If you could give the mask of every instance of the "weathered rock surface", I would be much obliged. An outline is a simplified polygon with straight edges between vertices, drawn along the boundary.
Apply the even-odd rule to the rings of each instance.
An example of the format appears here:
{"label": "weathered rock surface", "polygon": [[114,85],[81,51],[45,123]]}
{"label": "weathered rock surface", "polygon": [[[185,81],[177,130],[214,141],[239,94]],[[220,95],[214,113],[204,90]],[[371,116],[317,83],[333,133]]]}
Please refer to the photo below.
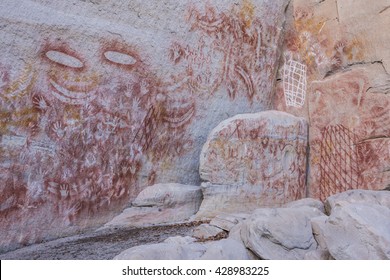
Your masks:
{"label": "weathered rock surface", "polygon": [[206,260],[248,260],[252,258],[243,244],[233,239],[226,239],[204,243],[196,243],[194,238],[187,237],[174,237],[168,239],[161,243],[148,245],[144,245],[131,248],[121,253],[114,258],[116,260],[195,260],[199,259]]}
{"label": "weathered rock surface", "polygon": [[331,195],[353,189],[359,189],[378,190],[383,189],[390,184],[390,173],[389,169],[390,155],[390,98],[381,88],[380,84],[385,83],[390,77],[385,71],[381,63],[364,66],[355,66],[348,71],[335,74],[324,80],[312,83],[313,97],[310,104],[311,131],[310,136],[311,157],[310,162],[311,173],[310,178],[312,187],[308,189],[310,196],[324,200]]}
{"label": "weathered rock surface", "polygon": [[299,208],[288,208],[260,209],[256,210],[248,220],[243,223],[241,230],[241,237],[246,247],[262,259],[271,259],[275,260],[286,259],[303,259],[308,252],[316,250],[317,244],[313,236],[310,221],[312,218],[325,215],[316,208],[308,207],[301,207]]}
{"label": "weathered rock surface", "polygon": [[288,208],[293,208],[308,207],[312,207],[317,209],[323,213],[325,213],[325,208],[324,203],[318,200],[311,198],[306,198],[299,200],[290,202],[283,205],[283,207]]}
{"label": "weathered rock surface", "polygon": [[175,238],[170,238],[166,240],[162,243],[147,245],[143,245],[131,248],[121,253],[114,258],[116,260],[193,260],[198,259],[206,252],[207,248],[203,245],[199,243],[194,243],[195,239],[188,237],[177,237]]}
{"label": "weathered rock surface", "polygon": [[202,193],[200,187],[194,186],[170,183],[172,184],[158,184],[148,187],[142,191],[132,203],[133,206],[125,209],[122,213],[106,224],[104,227],[130,227],[183,222],[187,220],[192,216],[197,213],[202,200]]}
{"label": "weathered rock surface", "polygon": [[207,239],[211,239],[215,237],[224,233],[226,232],[222,229],[218,227],[207,224],[203,224],[194,229],[192,236],[199,239],[203,240]]}
{"label": "weathered rock surface", "polygon": [[275,99],[275,108],[310,120],[310,172],[308,179],[308,192],[311,197],[324,200],[330,195],[352,189],[380,190],[390,185],[390,117],[389,113],[390,107],[390,55],[387,50],[390,43],[390,35],[382,29],[390,24],[389,0],[378,0],[367,6],[367,1],[293,0],[291,7],[291,14],[288,18],[285,42],[285,60],[280,70],[280,82]]}
{"label": "weathered rock surface", "polygon": [[72,233],[107,222],[114,214],[123,209],[146,186],[162,182],[199,184],[198,165],[199,153],[210,130],[223,120],[239,113],[263,111],[270,108],[274,83],[279,62],[282,30],[288,0],[258,0],[229,3],[225,1],[175,1],[89,1],[3,0],[0,5],[1,30],[0,93],[0,174],[2,183],[0,189],[0,221],[2,228],[0,235],[0,247],[10,247]]}
{"label": "weathered rock surface", "polygon": [[200,259],[203,260],[250,260],[251,258],[247,250],[243,244],[233,239],[225,239],[213,242],[207,244],[207,249]]}
{"label": "weathered rock surface", "polygon": [[200,170],[201,178],[210,183],[203,186],[204,200],[202,204],[199,216],[204,215],[211,215],[218,212],[232,212],[252,210],[262,206],[269,206],[280,205],[287,202],[305,197],[306,159],[307,141],[308,133],[306,120],[281,112],[267,111],[262,113],[238,115],[219,124],[210,134],[207,141],[202,150],[200,161]]}
{"label": "weathered rock surface", "polygon": [[352,260],[361,259],[367,260],[380,259],[390,259],[390,208],[375,204],[338,202],[333,210],[331,215],[326,219],[316,219],[313,227],[317,236],[317,240],[321,243],[321,247],[326,249],[334,259]]}
{"label": "weathered rock surface", "polygon": [[226,231],[229,231],[235,226],[239,223],[247,219],[250,215],[245,213],[237,214],[230,214],[222,213],[215,217],[210,221],[210,225],[212,225],[222,229]]}
{"label": "weathered rock surface", "polygon": [[327,198],[325,202],[325,206],[327,213],[331,214],[336,206],[340,203],[362,203],[370,205],[378,205],[386,207],[390,209],[390,191],[380,191],[358,190],[351,190],[345,192],[333,195]]}

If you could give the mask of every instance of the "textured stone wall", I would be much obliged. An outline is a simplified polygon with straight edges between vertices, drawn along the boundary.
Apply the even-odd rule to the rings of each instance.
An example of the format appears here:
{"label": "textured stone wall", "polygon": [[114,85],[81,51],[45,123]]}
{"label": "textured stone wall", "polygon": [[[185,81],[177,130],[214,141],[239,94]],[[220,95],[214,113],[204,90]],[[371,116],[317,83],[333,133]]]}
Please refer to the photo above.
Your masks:
{"label": "textured stone wall", "polygon": [[271,108],[273,91],[280,54],[280,48],[287,1],[244,0],[235,2],[227,1],[87,1],[5,0],[0,2],[0,36],[1,40],[0,75],[0,221],[1,225],[0,248],[7,248],[68,234],[101,224],[124,208],[146,186],[161,182],[199,184],[198,166],[200,150],[212,128],[225,119],[239,113],[257,112]]}
{"label": "textured stone wall", "polygon": [[332,0],[319,1],[309,0],[295,0],[290,7],[284,46],[284,62],[279,71],[280,80],[275,101],[275,107],[280,110],[289,112],[297,116],[304,116],[309,120],[310,151],[308,187],[310,196],[323,200],[330,195],[351,189],[369,189],[374,190],[383,189],[390,186],[390,53],[387,49],[390,44],[390,34],[384,30],[390,25],[390,0],[372,1],[360,0],[356,1]]}

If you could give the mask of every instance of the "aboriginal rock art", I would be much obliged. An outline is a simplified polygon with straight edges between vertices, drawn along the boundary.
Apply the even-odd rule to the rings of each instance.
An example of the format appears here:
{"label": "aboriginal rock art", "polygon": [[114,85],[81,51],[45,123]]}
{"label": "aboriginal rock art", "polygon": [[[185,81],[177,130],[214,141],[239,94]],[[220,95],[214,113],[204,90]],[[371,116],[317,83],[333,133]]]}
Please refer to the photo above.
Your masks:
{"label": "aboriginal rock art", "polygon": [[241,9],[232,8],[229,13],[218,11],[208,3],[203,12],[193,4],[187,11],[187,21],[190,26],[190,31],[195,33],[197,37],[197,44],[189,45],[182,42],[173,42],[169,52],[169,58],[173,64],[185,68],[189,86],[194,93],[211,95],[221,87],[227,91],[229,98],[234,99],[238,93],[244,92],[247,98],[251,101],[264,99],[264,93],[270,92],[273,83],[272,78],[275,73],[275,60],[277,53],[277,40],[279,32],[273,25],[269,25],[254,15],[255,6],[248,1],[244,1]]}
{"label": "aboriginal rock art", "polygon": [[[210,130],[223,119],[241,112],[253,112],[269,108],[278,64],[284,12],[288,1],[241,1],[227,5],[210,1],[180,3],[178,17],[169,21],[177,26],[177,30],[160,32],[141,24],[148,22],[129,9],[129,18],[119,19],[113,15],[100,18],[99,13],[90,17],[91,21],[78,11],[57,12],[39,1],[23,0],[23,8],[15,10],[13,2],[8,0],[1,4],[0,15],[6,24],[0,31],[5,54],[0,60],[0,210],[2,228],[0,246],[32,243],[45,239],[71,234],[103,223],[126,206],[147,185],[171,180],[194,184],[200,181],[198,170],[199,153]],[[279,156],[287,155],[290,148],[275,144]],[[257,182],[257,174],[251,174],[250,181]]]}
{"label": "aboriginal rock art", "polygon": [[390,103],[386,95],[375,93],[370,93],[372,82],[367,73],[373,72],[380,76],[381,66],[372,65],[369,67],[355,68],[323,81],[313,83],[311,89],[313,93],[310,103],[311,133],[310,137],[311,155],[311,176],[310,188],[312,196],[323,199],[332,194],[351,189],[383,189],[389,184],[390,180],[388,169],[390,140],[389,141],[390,114],[389,116]]}
{"label": "aboriginal rock art", "polygon": [[263,205],[270,205],[274,203],[281,203],[302,198],[306,193],[306,182],[307,128],[304,120],[285,113],[274,111],[268,111],[256,114],[240,115],[223,122],[212,132],[202,151],[200,163],[200,171],[202,179],[216,185],[243,186],[250,186],[261,195]]}
{"label": "aboriginal rock art", "polygon": [[320,16],[315,16],[312,9],[305,7],[295,7],[294,12],[294,23],[291,27],[291,30],[286,34],[285,45],[288,51],[295,57],[301,61],[307,66],[308,74],[311,80],[322,77],[330,71],[334,71],[346,65],[350,62],[355,60],[360,61],[363,57],[363,43],[356,37],[349,39],[344,38],[339,40],[332,39],[335,36],[330,36],[327,26],[331,24],[330,19]]}
{"label": "aboriginal rock art", "polygon": [[283,88],[285,97],[286,105],[300,108],[304,105],[305,101],[307,84],[306,77],[306,66],[298,62],[291,59],[288,59],[285,63],[283,70]]}
{"label": "aboriginal rock art", "polygon": [[[179,156],[189,145],[183,129],[191,120],[196,109],[192,98],[184,100],[178,89],[169,88],[156,80],[141,61],[141,55],[132,47],[117,42],[101,44],[101,56],[94,57],[96,61],[88,61],[66,42],[56,43],[48,40],[39,53],[40,67],[27,65],[15,81],[9,81],[7,70],[2,71],[1,119],[1,174],[4,184],[1,199],[1,214],[15,219],[49,211],[50,215],[39,222],[71,227],[84,223],[85,217],[90,217],[106,209],[118,207],[139,193],[138,175],[145,160],[156,163],[172,156]],[[19,235],[19,243],[33,242],[40,234],[32,232]],[[104,65],[111,75],[107,76],[92,66],[97,64]],[[154,182],[154,173],[152,169],[149,174],[149,184]],[[4,222],[4,228],[13,226]]]}
{"label": "aboriginal rock art", "polygon": [[345,127],[340,125],[325,127],[322,132],[322,136],[320,160],[320,199],[324,200],[331,195],[353,189],[359,188],[360,184],[359,175],[360,177],[358,158],[358,154],[356,146],[357,142],[357,137]]}

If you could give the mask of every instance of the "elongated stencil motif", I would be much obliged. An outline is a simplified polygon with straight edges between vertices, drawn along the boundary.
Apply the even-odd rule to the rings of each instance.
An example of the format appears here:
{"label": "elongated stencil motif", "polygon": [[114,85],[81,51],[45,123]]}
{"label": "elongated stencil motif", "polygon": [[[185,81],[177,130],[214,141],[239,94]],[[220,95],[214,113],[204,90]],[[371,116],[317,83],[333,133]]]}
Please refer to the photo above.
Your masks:
{"label": "elongated stencil motif", "polygon": [[359,177],[358,152],[356,148],[356,135],[348,129],[342,125],[330,125],[323,129],[322,134],[320,168],[320,199],[324,200],[330,195],[352,189],[357,189],[359,186]]}
{"label": "elongated stencil motif", "polygon": [[306,78],[306,67],[305,65],[291,59],[290,59],[285,62],[283,72],[284,70],[283,77],[283,85],[286,103],[287,106],[291,106],[300,108],[304,105],[306,92],[307,83]]}

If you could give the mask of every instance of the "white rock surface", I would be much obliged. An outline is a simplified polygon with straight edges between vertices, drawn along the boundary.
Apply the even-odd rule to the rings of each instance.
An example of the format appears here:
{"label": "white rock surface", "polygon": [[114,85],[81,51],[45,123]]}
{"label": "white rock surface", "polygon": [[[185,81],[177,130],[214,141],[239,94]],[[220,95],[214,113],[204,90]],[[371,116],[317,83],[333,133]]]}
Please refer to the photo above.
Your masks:
{"label": "white rock surface", "polygon": [[390,209],[384,206],[359,202],[355,203],[343,202],[342,201],[337,203],[332,210],[332,214],[326,219],[315,219],[313,228],[321,246],[326,248],[334,259],[351,260],[363,259],[363,260],[386,259],[390,259]]}
{"label": "white rock surface", "polygon": [[103,227],[120,227],[143,226],[161,224],[173,223],[186,221],[198,211],[202,198],[202,193],[200,187],[194,186],[170,183],[172,184],[159,184],[148,187],[139,194],[132,204],[134,207],[127,208],[120,214],[110,221]]}
{"label": "white rock surface", "polygon": [[305,198],[299,200],[290,202],[284,205],[283,206],[283,207],[288,208],[292,208],[307,207],[305,206],[310,207],[316,208],[319,210],[323,213],[325,213],[325,210],[324,203],[319,200],[318,200],[311,198]]}
{"label": "white rock surface", "polygon": [[204,260],[250,260],[251,258],[247,250],[243,244],[233,239],[224,239],[207,244],[207,249],[203,256],[199,259]]}
{"label": "white rock surface", "polygon": [[352,203],[365,203],[371,205],[380,205],[386,207],[390,209],[390,191],[381,191],[359,190],[351,190],[333,195],[327,198],[325,202],[325,206],[327,213],[331,214],[336,205],[341,202]]}
{"label": "white rock surface", "polygon": [[310,221],[312,218],[324,215],[322,212],[315,208],[309,207],[301,207],[297,208],[288,208],[260,209],[256,210],[248,220],[244,222],[241,231],[241,237],[246,247],[256,254],[259,258],[276,260],[287,259],[304,259],[305,254],[316,249],[317,244],[313,236]]}
{"label": "white rock surface", "polygon": [[132,206],[139,207],[154,207],[173,208],[186,205],[193,211],[197,211],[199,207],[202,200],[202,192],[200,186],[195,186],[172,183],[168,184],[158,184],[145,188],[136,198],[132,203]]}
{"label": "white rock surface", "polygon": [[162,243],[147,245],[143,245],[134,247],[124,251],[118,255],[113,259],[117,260],[191,260],[198,259],[206,252],[207,248],[203,245],[199,243],[193,243],[194,239],[186,237],[176,237],[174,238],[170,238]]}
{"label": "white rock surface", "polygon": [[217,216],[210,221],[210,225],[212,225],[227,231],[229,231],[235,226],[239,223],[247,219],[250,215],[251,214],[242,213],[232,214],[222,213]]}

